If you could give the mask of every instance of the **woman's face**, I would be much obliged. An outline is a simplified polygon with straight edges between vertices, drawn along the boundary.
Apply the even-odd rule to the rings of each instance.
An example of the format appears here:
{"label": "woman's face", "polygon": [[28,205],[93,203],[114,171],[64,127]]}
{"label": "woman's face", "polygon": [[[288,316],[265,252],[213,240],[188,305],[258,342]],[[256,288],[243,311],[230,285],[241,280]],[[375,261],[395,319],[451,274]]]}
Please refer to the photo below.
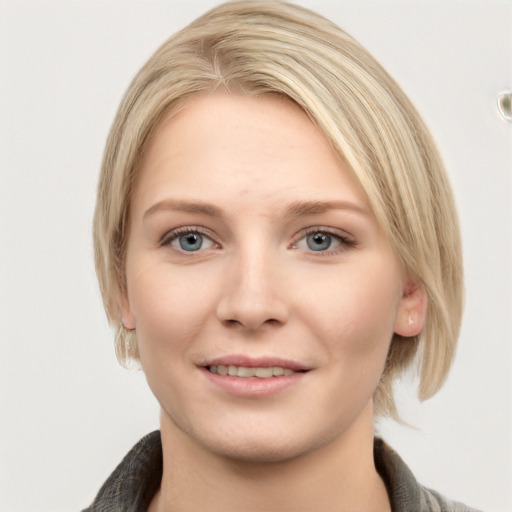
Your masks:
{"label": "woman's face", "polygon": [[401,267],[368,207],[363,194],[318,129],[298,107],[286,100],[267,96],[255,98],[219,93],[193,98],[182,111],[159,127],[144,159],[142,171],[132,199],[126,265],[127,295],[123,301],[123,321],[126,327],[136,329],[142,365],[151,388],[162,407],[162,425],[182,439],[210,452],[247,460],[283,460],[341,440],[350,429],[368,427],[372,420],[371,400],[382,373],[393,332],[411,336],[421,330],[420,320],[415,317]]}

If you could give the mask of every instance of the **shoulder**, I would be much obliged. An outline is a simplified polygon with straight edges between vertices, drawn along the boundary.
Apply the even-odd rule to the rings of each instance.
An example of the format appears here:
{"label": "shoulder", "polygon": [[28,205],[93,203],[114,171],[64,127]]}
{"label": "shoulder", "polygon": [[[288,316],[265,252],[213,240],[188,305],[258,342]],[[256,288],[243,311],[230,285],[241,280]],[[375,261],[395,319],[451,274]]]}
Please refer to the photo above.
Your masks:
{"label": "shoulder", "polygon": [[142,438],[128,453],[105,482],[98,493],[92,505],[81,512],[103,512],[109,510],[115,511],[128,510],[146,510],[160,484],[162,473],[162,450],[160,432],[155,431]]}
{"label": "shoulder", "polygon": [[393,512],[409,512],[413,510],[420,512],[478,512],[477,510],[461,503],[450,500],[435,491],[424,487],[418,483],[411,471],[398,454],[381,439],[375,438],[374,453],[375,465],[387,488]]}
{"label": "shoulder", "polygon": [[481,512],[462,503],[453,501],[443,496],[439,493],[433,490],[421,487],[423,494],[423,498],[428,507],[427,510],[431,510],[434,512]]}

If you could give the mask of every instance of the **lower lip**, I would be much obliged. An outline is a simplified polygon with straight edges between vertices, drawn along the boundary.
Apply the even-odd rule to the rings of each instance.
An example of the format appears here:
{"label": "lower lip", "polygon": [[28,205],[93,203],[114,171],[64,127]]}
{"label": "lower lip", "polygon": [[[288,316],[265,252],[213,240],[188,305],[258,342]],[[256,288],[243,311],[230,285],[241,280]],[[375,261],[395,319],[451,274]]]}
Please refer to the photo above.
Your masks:
{"label": "lower lip", "polygon": [[200,368],[207,379],[213,384],[224,391],[235,396],[246,398],[268,396],[276,394],[296,384],[305,376],[306,372],[299,372],[286,376],[263,378],[251,377],[247,378],[235,377],[228,375],[224,376],[212,373],[207,368]]}

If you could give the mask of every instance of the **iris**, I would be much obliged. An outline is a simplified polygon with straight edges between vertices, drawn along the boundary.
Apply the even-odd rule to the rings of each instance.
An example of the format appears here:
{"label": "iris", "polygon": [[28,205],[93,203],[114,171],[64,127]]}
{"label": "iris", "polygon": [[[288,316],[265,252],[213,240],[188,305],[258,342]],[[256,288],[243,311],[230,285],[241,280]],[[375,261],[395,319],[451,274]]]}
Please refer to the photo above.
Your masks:
{"label": "iris", "polygon": [[203,244],[203,236],[199,234],[195,233],[187,233],[179,237],[179,244],[182,250],[187,251],[196,251],[200,250]]}
{"label": "iris", "polygon": [[317,232],[319,233],[314,233],[307,236],[306,239],[308,248],[314,251],[323,251],[328,249],[331,245],[332,241],[332,237],[325,233]]}

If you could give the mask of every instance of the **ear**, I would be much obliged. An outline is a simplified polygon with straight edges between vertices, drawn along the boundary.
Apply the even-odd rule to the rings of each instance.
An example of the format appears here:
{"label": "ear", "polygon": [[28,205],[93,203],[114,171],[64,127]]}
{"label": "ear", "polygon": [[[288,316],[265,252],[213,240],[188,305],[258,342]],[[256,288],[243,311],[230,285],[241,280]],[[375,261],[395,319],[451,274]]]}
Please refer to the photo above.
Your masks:
{"label": "ear", "polygon": [[411,281],[404,286],[403,295],[400,301],[394,328],[394,332],[404,337],[411,337],[419,335],[423,329],[426,316],[428,301],[427,296],[423,288],[418,284]]}
{"label": "ear", "polygon": [[121,320],[123,325],[125,329],[130,330],[134,330],[136,327],[136,323],[135,318],[131,310],[128,298],[126,292],[122,290],[120,300]]}

